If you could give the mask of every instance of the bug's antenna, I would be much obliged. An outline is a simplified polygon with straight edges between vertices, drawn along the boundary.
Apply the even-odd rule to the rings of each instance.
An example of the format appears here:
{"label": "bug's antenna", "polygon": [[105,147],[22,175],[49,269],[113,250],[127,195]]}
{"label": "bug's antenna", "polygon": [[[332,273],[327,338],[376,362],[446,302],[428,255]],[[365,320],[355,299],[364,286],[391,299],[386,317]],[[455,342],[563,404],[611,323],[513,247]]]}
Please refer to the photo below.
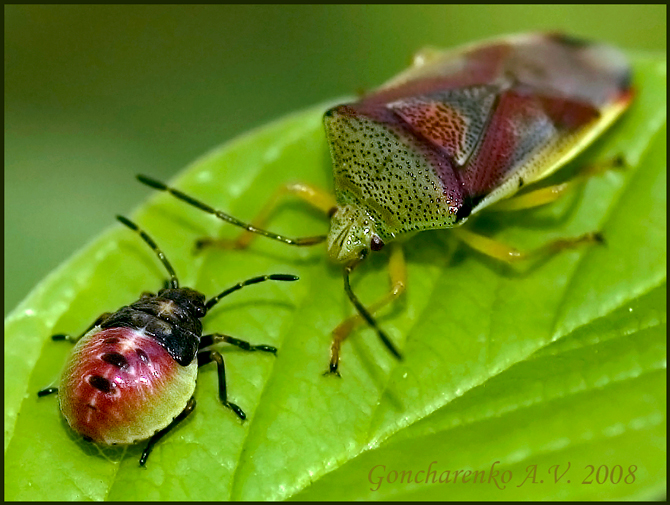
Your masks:
{"label": "bug's antenna", "polygon": [[210,309],[215,305],[223,298],[228,295],[246,286],[259,283],[270,280],[283,281],[295,281],[299,279],[299,276],[288,274],[274,274],[270,275],[267,275],[255,277],[239,283],[225,290],[205,303],[208,311]]}
{"label": "bug's antenna", "polygon": [[137,179],[144,184],[158,190],[167,192],[179,199],[191,205],[215,216],[227,222],[251,232],[292,245],[301,246],[308,246],[317,244],[325,241],[327,237],[325,235],[309,237],[295,238],[290,238],[263,230],[252,225],[241,221],[194,198],[180,191],[152,178],[142,175],[137,175]]}
{"label": "bug's antenna", "polygon": [[148,234],[131,221],[123,216],[117,215],[117,219],[126,226],[139,234],[142,238],[156,254],[170,275],[170,287],[174,289],[180,288],[176,273],[165,255]]}
{"label": "bug's antenna", "polygon": [[387,348],[398,360],[402,360],[402,356],[388,337],[380,328],[372,316],[358,299],[350,287],[349,276],[354,267],[356,266],[357,262],[347,265],[344,269],[344,285],[345,291],[359,313],[365,320],[377,333],[381,340]]}

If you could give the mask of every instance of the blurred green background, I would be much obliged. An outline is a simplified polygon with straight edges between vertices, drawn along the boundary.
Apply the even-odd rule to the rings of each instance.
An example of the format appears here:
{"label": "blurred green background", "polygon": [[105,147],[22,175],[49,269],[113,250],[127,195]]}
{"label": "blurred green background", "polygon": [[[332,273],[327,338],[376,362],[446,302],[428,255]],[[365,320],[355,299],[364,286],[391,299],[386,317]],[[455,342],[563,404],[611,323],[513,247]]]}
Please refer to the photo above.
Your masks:
{"label": "blurred green background", "polygon": [[[133,179],[135,173],[147,173],[166,180],[205,151],[237,135],[299,108],[376,87],[408,65],[415,50],[425,46],[446,47],[498,34],[553,29],[609,42],[631,50],[666,52],[666,6],[193,6],[11,6],[5,7],[5,314],[14,307],[40,279],[103,229],[114,223],[114,214],[127,214],[151,192]],[[291,167],[286,167],[286,181],[291,180]]]}

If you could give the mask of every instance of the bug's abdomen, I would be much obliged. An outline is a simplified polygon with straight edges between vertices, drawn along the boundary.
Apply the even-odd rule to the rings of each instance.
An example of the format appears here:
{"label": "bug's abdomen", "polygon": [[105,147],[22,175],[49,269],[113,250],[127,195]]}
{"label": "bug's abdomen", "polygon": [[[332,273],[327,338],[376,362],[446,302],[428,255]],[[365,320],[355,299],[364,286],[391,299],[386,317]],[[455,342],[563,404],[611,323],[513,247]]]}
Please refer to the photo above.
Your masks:
{"label": "bug's abdomen", "polygon": [[76,344],[67,362],[60,381],[59,394],[61,409],[70,426],[76,431],[98,443],[109,444],[127,444],[146,439],[169,424],[184,408],[195,389],[197,372],[197,359],[187,366],[180,366],[154,338],[140,330],[125,327],[101,330],[97,326]]}

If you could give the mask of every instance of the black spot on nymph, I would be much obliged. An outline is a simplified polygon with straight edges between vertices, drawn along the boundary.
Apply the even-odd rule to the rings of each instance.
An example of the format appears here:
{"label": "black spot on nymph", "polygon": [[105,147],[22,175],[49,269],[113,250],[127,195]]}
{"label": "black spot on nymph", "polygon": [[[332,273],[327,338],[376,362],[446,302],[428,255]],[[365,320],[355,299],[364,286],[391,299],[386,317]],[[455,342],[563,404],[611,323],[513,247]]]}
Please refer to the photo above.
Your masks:
{"label": "black spot on nymph", "polygon": [[114,385],[107,379],[103,377],[98,375],[94,375],[89,378],[90,385],[104,393],[110,393],[114,390]]}
{"label": "black spot on nymph", "polygon": [[106,353],[101,356],[102,360],[119,368],[128,368],[128,363],[125,357],[118,353]]}
{"label": "black spot on nymph", "polygon": [[136,353],[140,360],[145,363],[149,363],[149,361],[150,361],[148,356],[144,351],[140,349],[136,349]]}

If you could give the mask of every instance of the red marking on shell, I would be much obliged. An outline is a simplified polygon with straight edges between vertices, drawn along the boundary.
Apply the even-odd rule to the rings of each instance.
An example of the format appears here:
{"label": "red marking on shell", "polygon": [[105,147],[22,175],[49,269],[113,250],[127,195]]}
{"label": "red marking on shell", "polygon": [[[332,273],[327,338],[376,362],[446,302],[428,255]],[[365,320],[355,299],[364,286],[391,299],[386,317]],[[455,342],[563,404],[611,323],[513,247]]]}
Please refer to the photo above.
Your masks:
{"label": "red marking on shell", "polygon": [[540,96],[538,98],[542,104],[542,108],[546,114],[550,117],[557,127],[571,130],[575,130],[597,119],[600,115],[599,111],[591,105],[583,102],[578,102],[560,97]]}
{"label": "red marking on shell", "polygon": [[506,60],[512,51],[512,47],[506,42],[486,46],[482,46],[447,61],[442,64],[430,65],[431,71],[429,75],[420,75],[403,83],[382,88],[363,98],[361,102],[370,103],[386,103],[409,97],[428,95],[449,89],[459,89],[492,84],[506,69]]}
{"label": "red marking on shell", "polygon": [[539,34],[528,34],[494,41],[473,47],[467,50],[446,52],[435,61],[420,69],[411,69],[403,79],[395,79],[362,100],[369,103],[392,102],[403,98],[429,95],[450,89],[461,89],[493,84],[501,86],[501,90],[521,84],[528,86],[540,94],[549,91],[557,95],[592,104],[597,108],[611,102],[630,87],[627,59],[617,50],[605,45],[585,42],[580,48],[571,43],[565,43],[567,39]]}
{"label": "red marking on shell", "polygon": [[62,379],[59,394],[63,414],[74,430],[96,442],[109,443],[109,433],[125,426],[132,427],[148,404],[161,400],[160,396],[180,366],[155,339],[137,330],[129,328],[113,328],[98,332],[76,346],[70,358]]}
{"label": "red marking on shell", "polygon": [[507,91],[500,96],[496,109],[489,123],[480,145],[463,171],[462,178],[468,194],[474,197],[486,195],[499,185],[510,173],[523,167],[525,160],[557,139],[559,133],[571,132],[598,118],[600,112],[591,105],[566,98],[535,94],[523,89]]}
{"label": "red marking on shell", "polygon": [[[489,124],[479,148],[463,171],[462,177],[469,195],[476,197],[486,195],[506,177],[509,171],[518,168],[520,159],[529,154],[528,149],[534,149],[551,138],[555,131],[538,105],[536,97],[531,96],[522,96],[514,92],[507,92],[501,95],[495,112]],[[524,140],[526,145],[520,145]]]}
{"label": "red marking on shell", "polygon": [[415,131],[444,149],[448,155],[455,159],[459,158],[464,150],[464,142],[467,125],[467,119],[456,110],[446,104],[435,102],[416,101],[397,104],[391,104],[391,108],[402,116],[412,127]]}
{"label": "red marking on shell", "polygon": [[485,128],[499,90],[493,86],[482,86],[480,87],[450,90],[434,93],[428,96],[409,98],[388,104],[388,107],[400,116],[414,133],[426,139],[439,148],[459,165],[464,165],[476,146]]}

